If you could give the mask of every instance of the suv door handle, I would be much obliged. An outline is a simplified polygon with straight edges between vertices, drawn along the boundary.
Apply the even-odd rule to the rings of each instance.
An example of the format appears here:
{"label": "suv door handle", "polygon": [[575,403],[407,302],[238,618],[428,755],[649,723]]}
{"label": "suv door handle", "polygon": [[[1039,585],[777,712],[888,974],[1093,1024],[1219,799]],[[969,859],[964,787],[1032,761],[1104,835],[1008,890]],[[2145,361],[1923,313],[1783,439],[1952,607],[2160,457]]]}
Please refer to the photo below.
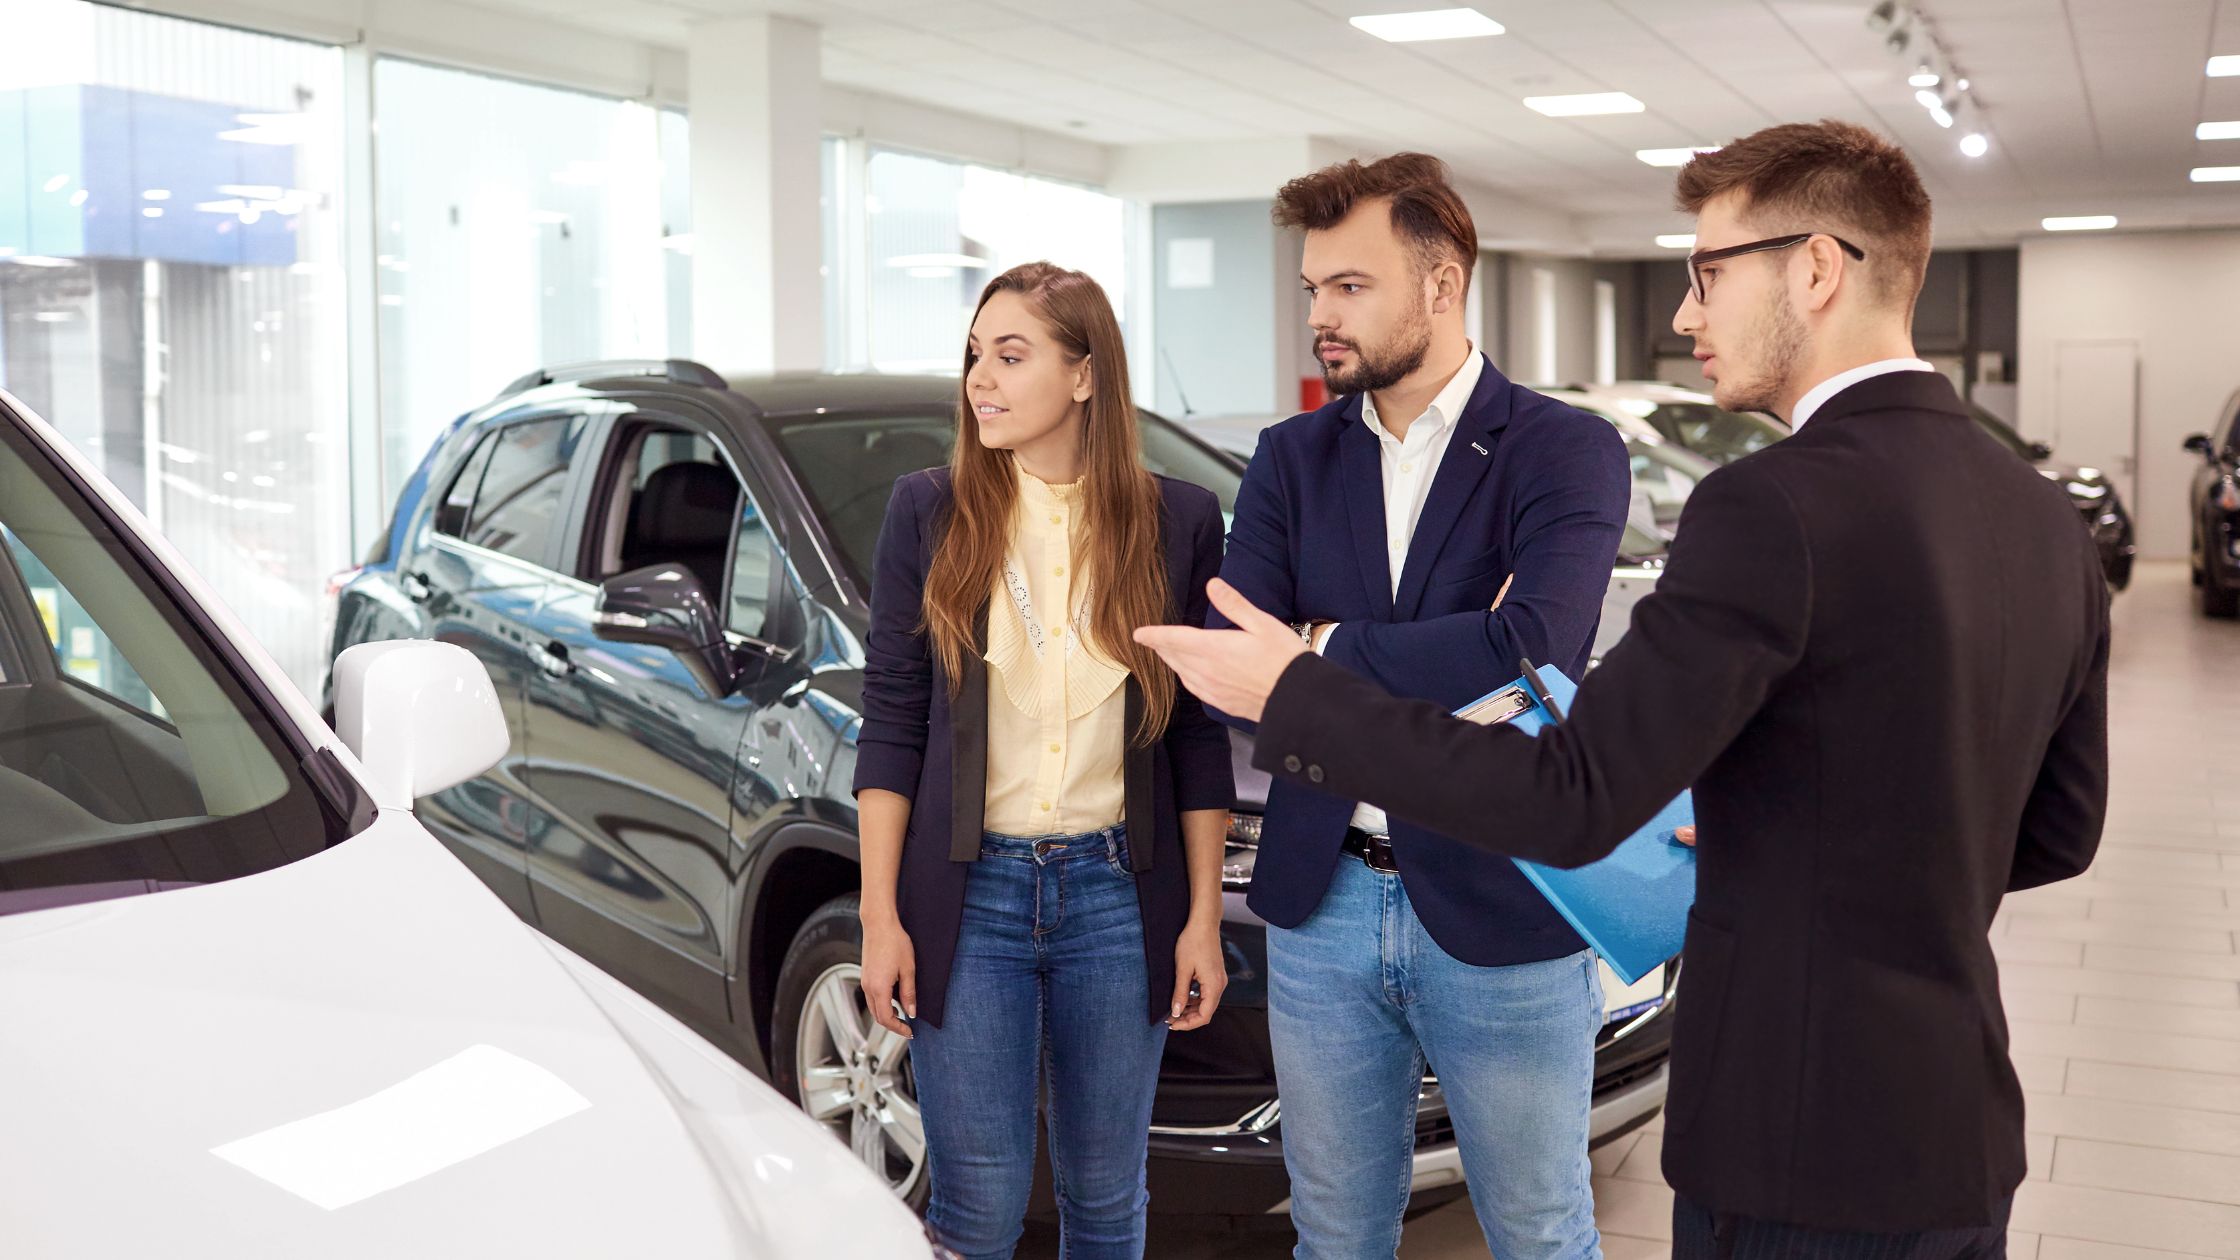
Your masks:
{"label": "suv door handle", "polygon": [[569,650],[566,644],[557,640],[553,640],[544,645],[537,653],[537,662],[541,670],[556,678],[569,676],[576,668],[570,659]]}
{"label": "suv door handle", "polygon": [[408,599],[416,603],[425,603],[433,596],[433,588],[425,573],[417,570],[405,570],[400,573],[398,581],[400,588]]}

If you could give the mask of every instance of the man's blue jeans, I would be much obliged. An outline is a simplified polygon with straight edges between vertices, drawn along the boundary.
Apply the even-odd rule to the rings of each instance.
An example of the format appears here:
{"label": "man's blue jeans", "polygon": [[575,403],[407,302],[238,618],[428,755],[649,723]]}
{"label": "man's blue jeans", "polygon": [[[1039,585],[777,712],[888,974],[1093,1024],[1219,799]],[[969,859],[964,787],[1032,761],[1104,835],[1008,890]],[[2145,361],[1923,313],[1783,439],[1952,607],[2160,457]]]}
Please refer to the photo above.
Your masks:
{"label": "man's blue jeans", "polygon": [[1014,1254],[1029,1196],[1036,1152],[1038,1073],[1047,1073],[1052,1163],[1066,1260],[1138,1260],[1144,1251],[1148,1130],[1167,1026],[1149,1019],[1148,982],[1141,915],[1122,826],[1072,837],[1020,838],[988,835],[967,880],[966,904],[941,1028],[915,1020],[911,1055],[928,1147],[932,1191],[926,1217],[946,1244],[970,1260],[1002,1260]]}
{"label": "man's blue jeans", "polygon": [[1411,1186],[1416,1105],[1426,1061],[1439,1078],[1452,1117],[1475,1210],[1491,1252],[1503,1260],[1595,1260],[1599,1255],[1587,1151],[1595,1036],[1602,1022],[1603,1001],[1593,952],[1532,964],[1478,968],[1453,959],[1433,942],[1411,909],[1402,881],[1342,855],[1328,892],[1314,915],[1296,929],[1269,928],[1270,1023],[1282,1105],[1283,1149],[1292,1184],[1298,1260],[1392,1260]]}

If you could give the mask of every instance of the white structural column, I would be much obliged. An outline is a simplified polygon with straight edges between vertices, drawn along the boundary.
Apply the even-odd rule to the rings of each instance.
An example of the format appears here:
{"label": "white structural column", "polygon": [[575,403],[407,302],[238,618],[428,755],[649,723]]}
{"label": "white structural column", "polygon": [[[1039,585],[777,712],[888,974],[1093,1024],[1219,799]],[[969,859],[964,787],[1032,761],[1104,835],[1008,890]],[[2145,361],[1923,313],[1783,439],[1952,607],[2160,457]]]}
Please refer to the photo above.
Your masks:
{"label": "white structural column", "polygon": [[695,357],[720,371],[740,373],[818,369],[822,360],[820,44],[818,28],[794,19],[764,16],[713,20],[695,25],[688,55],[692,215],[694,246],[693,309]]}

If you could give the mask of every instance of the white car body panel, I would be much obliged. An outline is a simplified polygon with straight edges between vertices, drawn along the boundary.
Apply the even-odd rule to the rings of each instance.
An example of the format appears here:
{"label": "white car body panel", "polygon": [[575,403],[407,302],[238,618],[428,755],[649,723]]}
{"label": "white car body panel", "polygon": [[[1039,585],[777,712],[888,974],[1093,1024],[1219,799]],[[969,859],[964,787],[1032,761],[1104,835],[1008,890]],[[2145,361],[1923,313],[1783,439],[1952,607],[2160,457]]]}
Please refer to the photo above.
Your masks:
{"label": "white car body panel", "polygon": [[[0,1141],[0,1250],[10,1257],[86,1256],[247,1257],[924,1257],[931,1253],[917,1218],[839,1143],[758,1078],[651,1004],[523,923],[406,811],[390,808],[345,843],[283,867],[228,882],[0,917],[0,1071],[17,1084]],[[306,736],[361,777],[362,768],[225,606],[112,486],[14,398],[33,435],[85,479],[227,635]]]}

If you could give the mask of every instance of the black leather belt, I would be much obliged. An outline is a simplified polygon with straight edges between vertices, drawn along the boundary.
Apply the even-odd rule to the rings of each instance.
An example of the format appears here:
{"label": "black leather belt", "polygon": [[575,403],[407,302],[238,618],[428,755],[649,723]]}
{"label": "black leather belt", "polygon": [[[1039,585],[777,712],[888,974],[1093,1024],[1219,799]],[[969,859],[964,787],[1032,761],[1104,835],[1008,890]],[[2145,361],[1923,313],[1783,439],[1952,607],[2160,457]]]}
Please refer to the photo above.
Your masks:
{"label": "black leather belt", "polygon": [[1361,860],[1372,870],[1384,874],[1398,874],[1399,870],[1390,837],[1374,836],[1357,828],[1349,827],[1342,847],[1344,852]]}

